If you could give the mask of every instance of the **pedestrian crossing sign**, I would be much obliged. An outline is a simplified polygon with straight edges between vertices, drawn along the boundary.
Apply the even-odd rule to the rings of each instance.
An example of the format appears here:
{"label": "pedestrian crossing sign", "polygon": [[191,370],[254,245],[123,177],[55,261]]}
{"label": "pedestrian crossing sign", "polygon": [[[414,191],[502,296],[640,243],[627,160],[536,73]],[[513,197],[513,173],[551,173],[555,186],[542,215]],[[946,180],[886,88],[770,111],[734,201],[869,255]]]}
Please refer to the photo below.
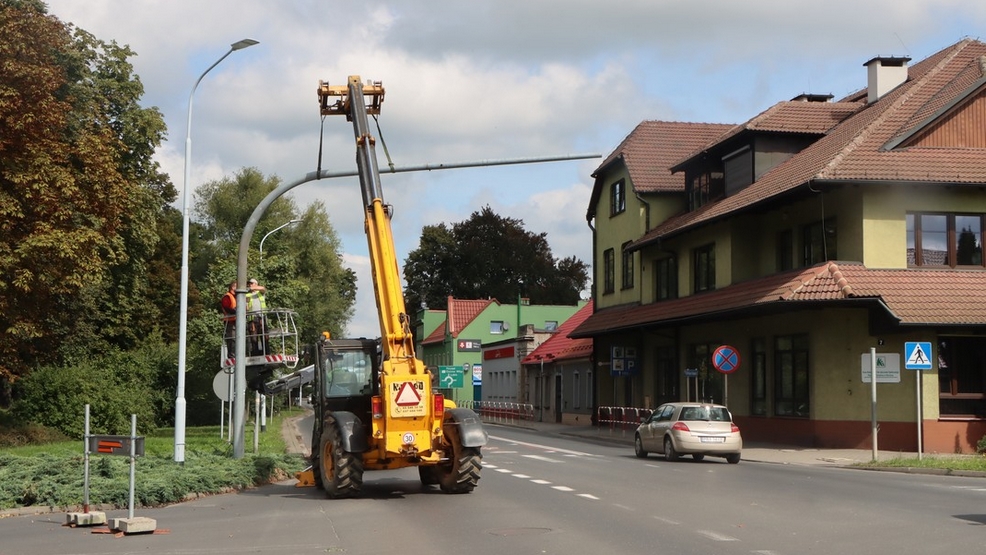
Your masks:
{"label": "pedestrian crossing sign", "polygon": [[918,370],[923,370],[932,369],[932,351],[931,342],[905,342],[905,369]]}

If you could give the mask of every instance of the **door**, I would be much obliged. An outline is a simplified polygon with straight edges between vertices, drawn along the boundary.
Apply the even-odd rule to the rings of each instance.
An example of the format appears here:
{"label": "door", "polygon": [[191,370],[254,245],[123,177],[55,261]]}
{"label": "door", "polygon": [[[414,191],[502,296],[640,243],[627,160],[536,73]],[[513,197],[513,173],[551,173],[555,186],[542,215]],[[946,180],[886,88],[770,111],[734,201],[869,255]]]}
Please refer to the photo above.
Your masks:
{"label": "door", "polygon": [[562,420],[562,407],[563,403],[562,398],[563,394],[562,383],[562,375],[555,375],[554,402],[555,422],[559,424]]}

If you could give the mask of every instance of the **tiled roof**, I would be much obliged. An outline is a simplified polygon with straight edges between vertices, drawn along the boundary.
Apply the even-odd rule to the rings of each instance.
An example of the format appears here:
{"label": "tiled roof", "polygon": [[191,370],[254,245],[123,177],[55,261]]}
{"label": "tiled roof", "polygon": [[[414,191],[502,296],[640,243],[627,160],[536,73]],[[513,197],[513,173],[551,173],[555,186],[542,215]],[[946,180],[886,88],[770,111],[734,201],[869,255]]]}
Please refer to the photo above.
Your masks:
{"label": "tiled roof", "polygon": [[560,325],[555,334],[539,346],[520,362],[524,364],[536,363],[540,361],[539,357],[550,358],[554,361],[587,358],[591,355],[593,348],[593,341],[591,338],[573,339],[567,335],[592,315],[594,303],[590,301]]}
{"label": "tiled roof", "polygon": [[[973,184],[986,183],[986,149],[964,148],[925,148],[913,146],[889,150],[884,147],[895,138],[914,131],[914,126],[956,99],[960,93],[968,93],[971,86],[983,78],[979,59],[986,54],[986,44],[975,40],[966,39],[910,67],[907,81],[877,101],[856,112],[813,144],[767,172],[751,185],[730,196],[692,212],[681,214],[664,222],[635,243],[639,246],[683,231],[688,228],[718,219],[799,187],[821,181],[870,182],[874,181]],[[860,98],[857,93],[850,98]]]}
{"label": "tiled roof", "polygon": [[821,102],[785,101],[774,105],[743,124],[734,126],[726,132],[682,159],[671,168],[678,171],[683,163],[698,155],[712,146],[723,142],[746,131],[811,134],[816,135],[823,135],[851,115],[866,105],[860,102]]}
{"label": "tiled roof", "polygon": [[858,263],[826,262],[810,268],[781,273],[728,286],[722,289],[672,300],[642,305],[626,305],[599,310],[569,335],[576,338],[591,337],[605,332],[643,326],[664,325],[691,319],[720,317],[757,307],[767,308],[789,303],[829,304],[864,299],[882,302],[893,317],[902,325],[953,325],[986,324],[986,272],[977,270],[869,269]]}
{"label": "tiled roof", "polygon": [[458,337],[459,333],[490,305],[494,303],[500,304],[496,299],[480,300],[472,300],[456,299],[450,296],[447,303],[448,323],[449,331],[452,337]]}
{"label": "tiled roof", "polygon": [[640,123],[600,165],[592,174],[596,179],[589,206],[590,217],[594,213],[603,185],[599,177],[604,170],[617,161],[622,161],[626,166],[634,190],[639,193],[664,192],[684,192],[684,175],[672,175],[670,168],[675,161],[707,144],[731,129],[733,124],[694,123],[647,120]]}
{"label": "tiled roof", "polygon": [[446,322],[444,321],[435,328],[421,343],[422,345],[440,343],[444,342],[445,336],[445,326]]}

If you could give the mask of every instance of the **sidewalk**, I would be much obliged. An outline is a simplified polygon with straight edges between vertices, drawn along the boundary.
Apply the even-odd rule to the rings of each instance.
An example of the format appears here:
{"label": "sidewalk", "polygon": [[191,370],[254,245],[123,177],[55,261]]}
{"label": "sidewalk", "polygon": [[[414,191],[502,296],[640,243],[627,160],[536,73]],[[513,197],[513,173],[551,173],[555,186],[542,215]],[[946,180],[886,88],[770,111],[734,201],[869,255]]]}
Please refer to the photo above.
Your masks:
{"label": "sidewalk", "polygon": [[[823,449],[762,443],[745,442],[742,454],[742,460],[769,463],[844,467],[859,463],[867,463],[873,460],[872,450],[862,449]],[[514,423],[487,423],[490,427],[499,425],[525,428],[548,434],[555,434],[599,441],[611,442],[626,446],[632,454],[634,431],[588,426],[579,426],[542,422],[518,421]],[[898,458],[910,459],[918,457],[916,452],[877,451],[877,460],[886,461]],[[921,469],[884,468],[880,470],[910,471],[915,472]],[[940,456],[925,453],[924,457]],[[652,453],[651,457],[661,457]],[[975,473],[977,477],[985,473]]]}

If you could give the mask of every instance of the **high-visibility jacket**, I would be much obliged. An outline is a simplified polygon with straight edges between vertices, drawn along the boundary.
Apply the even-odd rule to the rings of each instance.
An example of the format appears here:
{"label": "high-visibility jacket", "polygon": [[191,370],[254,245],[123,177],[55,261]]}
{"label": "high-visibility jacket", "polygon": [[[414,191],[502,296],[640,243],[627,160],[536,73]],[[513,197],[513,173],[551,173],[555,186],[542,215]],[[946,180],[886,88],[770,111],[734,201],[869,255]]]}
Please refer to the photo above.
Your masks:
{"label": "high-visibility jacket", "polygon": [[236,298],[234,293],[230,291],[227,291],[221,300],[221,305],[223,312],[223,320],[227,322],[235,321],[236,311]]}
{"label": "high-visibility jacket", "polygon": [[267,311],[266,301],[263,292],[259,291],[251,291],[246,294],[246,308],[247,312]]}

